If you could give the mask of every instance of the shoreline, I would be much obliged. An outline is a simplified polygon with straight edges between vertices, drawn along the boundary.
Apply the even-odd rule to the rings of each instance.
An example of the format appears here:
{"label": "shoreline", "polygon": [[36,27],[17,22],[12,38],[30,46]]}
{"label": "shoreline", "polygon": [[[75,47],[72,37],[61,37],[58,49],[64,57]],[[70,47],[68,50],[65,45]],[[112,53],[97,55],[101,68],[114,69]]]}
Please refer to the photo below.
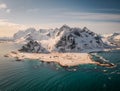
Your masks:
{"label": "shoreline", "polygon": [[30,59],[42,61],[47,62],[55,62],[64,67],[76,66],[84,64],[93,64],[106,67],[111,67],[115,65],[107,64],[102,64],[93,60],[92,56],[88,53],[62,53],[54,52],[46,54],[40,53],[25,53],[17,51],[13,51],[8,54],[4,55],[6,57],[11,57],[16,58],[17,61],[20,61],[26,59]]}

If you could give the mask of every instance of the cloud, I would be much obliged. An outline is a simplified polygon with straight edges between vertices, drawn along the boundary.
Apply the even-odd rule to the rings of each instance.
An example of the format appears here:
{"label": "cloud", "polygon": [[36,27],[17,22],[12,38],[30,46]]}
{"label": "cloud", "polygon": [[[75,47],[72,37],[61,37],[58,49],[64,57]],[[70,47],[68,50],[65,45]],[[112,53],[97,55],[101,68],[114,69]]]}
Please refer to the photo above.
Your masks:
{"label": "cloud", "polygon": [[7,7],[8,6],[4,3],[1,3],[0,5],[0,9],[6,9]]}
{"label": "cloud", "polygon": [[80,12],[62,12],[64,13],[59,13],[55,15],[51,16],[55,19],[61,19],[59,18],[64,19],[73,20],[77,21],[75,20],[80,21],[100,21],[109,22],[107,21],[112,22],[120,22],[120,14],[115,14],[101,13],[94,13]]}
{"label": "cloud", "polygon": [[6,12],[6,13],[10,13],[11,11],[12,10],[8,8],[7,4],[3,3],[1,3],[0,6],[0,10],[2,10]]}
{"label": "cloud", "polygon": [[[17,24],[6,19],[0,19],[0,36],[6,36],[10,35],[11,36],[16,32],[19,30],[23,30],[30,27],[33,27],[37,29],[44,28],[53,28],[60,27],[64,24],[67,24],[72,27],[78,27],[82,28],[86,26],[87,27],[92,31],[96,32],[97,33],[107,33],[120,32],[120,14],[104,13],[98,13],[78,12],[61,9],[61,11],[56,9],[51,10],[49,10],[54,12],[42,13],[41,14],[40,9],[36,9],[38,8],[34,9],[29,9],[28,12],[35,14],[32,12],[40,12],[41,16],[39,16],[39,18],[35,17],[35,18],[33,16],[33,21],[36,18],[37,18],[36,23],[35,23],[32,21],[28,23],[28,21],[26,25],[24,21],[23,20],[24,25],[22,24]],[[7,7],[8,12],[12,11],[11,10],[10,11]],[[48,12],[44,10],[43,12]],[[41,20],[39,20],[40,17]],[[4,32],[5,31],[7,32]]]}
{"label": "cloud", "polygon": [[[52,8],[48,9],[43,9],[45,10],[38,8],[34,8],[32,9],[28,9],[27,12],[29,13],[33,13],[33,16],[36,12],[39,16],[40,13],[40,16],[39,17],[45,20],[44,21],[47,19],[48,20],[50,19],[51,21],[55,20],[56,22],[56,20],[60,21],[65,20],[82,21],[99,21],[114,22],[120,22],[120,13],[101,13],[89,12],[77,11],[73,11],[69,9],[63,8],[56,8],[52,9],[54,8],[50,9]],[[98,11],[100,10],[104,10],[108,11],[111,9],[95,9],[93,10],[98,10]],[[112,11],[118,11],[120,10],[115,9],[112,9]],[[45,18],[46,17],[48,18]]]}
{"label": "cloud", "polygon": [[[42,10],[38,8],[34,8],[32,9],[28,9],[27,11],[28,13],[32,13],[34,17],[35,15],[36,17],[37,18],[42,20],[40,21],[49,22],[56,22],[56,21],[61,22],[70,21],[68,22],[79,21],[89,21],[104,22],[102,21],[107,22],[120,22],[120,13],[100,13],[90,12],[76,11],[72,11],[68,9],[64,8],[58,8],[52,9]],[[38,15],[39,15],[39,17],[37,16]],[[36,14],[37,13],[37,15]]]}
{"label": "cloud", "polygon": [[120,12],[120,9],[111,9],[107,8],[104,8],[100,9],[95,9],[93,10],[100,11],[105,11],[110,12],[108,11],[116,12]]}
{"label": "cloud", "polygon": [[21,24],[17,24],[9,21],[6,19],[0,19],[0,37],[3,36],[1,37],[8,36],[13,36],[13,34],[20,30],[22,30],[28,28],[27,26]]}
{"label": "cloud", "polygon": [[11,12],[11,9],[7,9],[6,12],[9,13]]}
{"label": "cloud", "polygon": [[41,23],[37,24],[23,24],[25,25],[21,24],[17,24],[13,22],[8,21],[10,20],[4,19],[0,19],[0,36],[13,36],[13,34],[20,30],[22,30],[32,27],[36,28],[37,30],[42,28],[46,29],[60,27],[64,24],[66,24],[70,26],[71,27],[79,27],[81,28],[86,27],[92,31],[98,33],[102,34],[105,33],[109,33],[120,32],[119,30],[120,28],[120,23],[118,22],[101,22],[85,21],[71,22],[67,21],[63,23],[62,21],[61,23],[59,22],[45,23],[46,24]]}
{"label": "cloud", "polygon": [[[46,19],[53,22],[54,21],[58,21],[62,22],[60,21],[64,22],[65,20],[70,21],[90,21],[103,22],[101,21],[108,22],[120,22],[120,13],[100,13],[90,12],[76,11],[72,11],[68,9],[65,8],[64,10],[64,8],[60,9],[62,8],[52,9],[43,10],[36,8],[32,9],[28,9],[27,12],[32,13],[33,13],[33,16],[36,12],[39,16],[39,12],[40,14],[39,18],[44,19],[45,22],[46,20]],[[117,9],[116,11],[118,11]]]}
{"label": "cloud", "polygon": [[25,10],[29,13],[39,13],[37,12],[47,13],[58,12],[58,11],[62,13],[63,12],[69,11],[69,9],[65,8],[43,8],[45,9],[39,8],[33,8]]}
{"label": "cloud", "polygon": [[6,19],[0,19],[0,26],[18,26],[20,24],[17,24],[10,22]]}
{"label": "cloud", "polygon": [[32,12],[37,12],[41,9],[35,8],[31,9],[28,9],[27,12],[34,13]]}

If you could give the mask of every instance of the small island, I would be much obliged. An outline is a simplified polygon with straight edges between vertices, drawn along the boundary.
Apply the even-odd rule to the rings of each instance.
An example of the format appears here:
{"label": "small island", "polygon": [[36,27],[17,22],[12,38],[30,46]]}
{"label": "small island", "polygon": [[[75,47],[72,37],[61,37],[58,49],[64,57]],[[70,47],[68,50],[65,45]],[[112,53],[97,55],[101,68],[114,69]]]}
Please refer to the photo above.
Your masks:
{"label": "small island", "polygon": [[[90,52],[97,52],[102,51],[109,50],[112,48],[117,48],[114,44],[110,45],[104,43],[99,35],[91,31],[85,27],[83,29],[77,28],[70,28],[69,26],[65,25],[62,26],[62,27],[58,29],[48,30],[44,30],[37,31],[29,29],[25,31],[29,32],[29,31],[31,32],[26,34],[23,32],[19,32],[15,34],[14,35],[15,41],[13,42],[20,43],[24,43],[18,51],[13,51],[6,55],[4,56],[7,57],[12,57],[16,58],[16,60],[20,61],[26,59],[33,59],[42,61],[47,62],[54,62],[59,64],[62,66],[67,66],[67,67],[80,65],[83,64],[93,64],[101,66],[110,67],[116,66],[114,64],[109,62],[105,62],[104,60],[94,61],[92,57],[92,55],[90,55]],[[33,34],[37,34],[40,33],[39,35],[35,35]]]}
{"label": "small island", "polygon": [[115,66],[114,64],[110,63],[103,63],[97,62],[92,59],[92,56],[87,53],[60,53],[56,52],[47,54],[39,53],[23,53],[18,51],[14,52],[16,51],[12,51],[12,52],[4,56],[7,57],[13,57],[20,61],[26,59],[31,59],[47,62],[53,62],[57,63],[62,66],[66,67],[75,66],[83,64],[95,64],[101,66],[107,67],[111,67]]}

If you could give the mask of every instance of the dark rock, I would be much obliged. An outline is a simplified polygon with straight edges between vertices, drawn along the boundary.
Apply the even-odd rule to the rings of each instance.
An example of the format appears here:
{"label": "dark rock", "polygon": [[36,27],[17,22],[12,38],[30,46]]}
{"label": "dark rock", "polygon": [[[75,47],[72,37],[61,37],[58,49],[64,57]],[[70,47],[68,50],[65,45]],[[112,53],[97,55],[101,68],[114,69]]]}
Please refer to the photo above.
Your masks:
{"label": "dark rock", "polygon": [[22,47],[19,51],[24,52],[38,53],[48,53],[48,51],[44,48],[40,45],[42,44],[40,44],[36,41],[30,40],[28,43],[23,46]]}

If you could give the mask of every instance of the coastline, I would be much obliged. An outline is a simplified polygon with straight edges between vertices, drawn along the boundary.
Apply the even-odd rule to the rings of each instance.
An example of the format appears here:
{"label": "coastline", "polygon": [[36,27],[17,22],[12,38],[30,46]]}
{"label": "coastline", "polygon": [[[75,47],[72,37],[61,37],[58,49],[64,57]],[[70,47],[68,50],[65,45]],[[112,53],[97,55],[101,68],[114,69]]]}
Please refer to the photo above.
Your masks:
{"label": "coastline", "polygon": [[10,52],[11,53],[5,55],[5,57],[11,57],[16,58],[16,60],[20,61],[26,59],[30,59],[42,61],[47,62],[55,62],[62,66],[67,67],[80,65],[85,64],[93,64],[101,66],[110,67],[114,65],[108,64],[102,64],[93,60],[92,56],[88,53],[62,53],[54,52],[46,54],[42,53],[25,53],[17,51],[14,51]]}

